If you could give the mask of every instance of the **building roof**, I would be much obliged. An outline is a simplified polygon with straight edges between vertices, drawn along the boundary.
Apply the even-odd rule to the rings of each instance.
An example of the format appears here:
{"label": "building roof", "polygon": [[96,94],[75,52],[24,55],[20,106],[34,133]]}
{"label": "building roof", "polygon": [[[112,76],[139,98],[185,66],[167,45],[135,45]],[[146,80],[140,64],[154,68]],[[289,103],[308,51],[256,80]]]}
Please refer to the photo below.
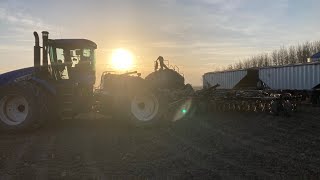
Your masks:
{"label": "building roof", "polygon": [[215,71],[207,72],[204,74],[210,74],[223,73],[232,72],[241,71],[256,70],[260,68],[257,67],[253,67],[251,68],[247,68],[239,69],[227,70]]}
{"label": "building roof", "polygon": [[310,57],[312,59],[316,59],[320,58],[320,52],[319,52],[315,54]]}

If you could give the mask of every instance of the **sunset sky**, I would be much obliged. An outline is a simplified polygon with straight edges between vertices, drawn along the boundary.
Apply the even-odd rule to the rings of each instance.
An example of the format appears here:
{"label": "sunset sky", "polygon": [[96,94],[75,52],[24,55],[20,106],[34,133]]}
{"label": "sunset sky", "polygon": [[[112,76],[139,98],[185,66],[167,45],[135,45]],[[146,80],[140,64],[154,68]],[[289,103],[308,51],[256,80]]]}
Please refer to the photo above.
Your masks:
{"label": "sunset sky", "polygon": [[174,64],[180,66],[180,71],[184,73],[187,82],[196,85],[201,85],[201,77],[205,72],[212,71],[215,67],[229,64],[261,52],[268,52],[281,46],[294,45],[307,41],[320,40],[319,10],[320,0],[272,0],[268,1],[256,0],[125,0],[97,0],[87,1],[79,0],[75,1],[71,0],[42,1],[38,0],[0,0],[0,73],[15,69],[33,65],[33,37],[32,32],[46,30],[50,32],[50,38],[83,38],[90,39],[98,44],[97,58],[98,72],[111,69],[110,60],[112,51],[117,48],[123,48],[129,50],[134,55],[135,68],[141,72],[144,76],[153,70],[153,61],[160,55]]}

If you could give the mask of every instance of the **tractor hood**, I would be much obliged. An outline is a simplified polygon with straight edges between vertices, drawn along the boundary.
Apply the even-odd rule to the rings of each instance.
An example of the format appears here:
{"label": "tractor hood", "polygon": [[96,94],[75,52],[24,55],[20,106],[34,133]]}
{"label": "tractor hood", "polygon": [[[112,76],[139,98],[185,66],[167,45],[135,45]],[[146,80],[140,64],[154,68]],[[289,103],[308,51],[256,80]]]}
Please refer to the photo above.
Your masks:
{"label": "tractor hood", "polygon": [[12,71],[2,74],[0,74],[0,86],[7,84],[11,82],[20,77],[23,77],[24,76],[33,74],[34,70],[34,67],[27,67],[29,68],[25,68]]}

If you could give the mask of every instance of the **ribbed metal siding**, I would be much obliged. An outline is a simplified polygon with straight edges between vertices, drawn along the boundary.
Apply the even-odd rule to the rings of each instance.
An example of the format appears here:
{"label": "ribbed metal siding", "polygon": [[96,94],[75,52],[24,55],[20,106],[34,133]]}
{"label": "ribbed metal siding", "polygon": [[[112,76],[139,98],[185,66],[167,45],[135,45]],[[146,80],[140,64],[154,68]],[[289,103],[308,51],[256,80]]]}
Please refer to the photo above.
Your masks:
{"label": "ribbed metal siding", "polygon": [[242,79],[247,75],[247,71],[245,70],[240,70],[238,71],[231,71],[221,72],[211,73],[207,73],[203,75],[203,86],[206,87],[207,87],[207,85],[213,86],[217,84],[217,83],[221,85],[217,88],[220,89],[231,89]]}
{"label": "ribbed metal siding", "polygon": [[259,70],[259,78],[268,86],[272,89],[276,89],[276,90],[280,89],[305,90],[310,90],[319,84],[320,84],[320,63],[315,63],[317,64],[311,64],[295,65],[289,66],[275,67],[263,68]]}

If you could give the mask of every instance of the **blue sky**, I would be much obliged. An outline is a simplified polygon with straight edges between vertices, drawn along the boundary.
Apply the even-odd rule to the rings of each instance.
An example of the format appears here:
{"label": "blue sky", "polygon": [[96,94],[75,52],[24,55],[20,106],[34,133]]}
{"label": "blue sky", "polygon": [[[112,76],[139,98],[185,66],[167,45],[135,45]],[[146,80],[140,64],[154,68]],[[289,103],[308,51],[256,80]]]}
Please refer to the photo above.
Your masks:
{"label": "blue sky", "polygon": [[177,64],[185,75],[187,82],[197,85],[201,85],[201,75],[216,68],[262,52],[268,52],[281,46],[293,45],[307,41],[320,40],[319,22],[320,13],[318,9],[320,1],[314,0],[271,0],[267,1],[257,0],[148,0],[105,0],[81,1],[63,0],[50,1],[30,0],[26,1],[20,0],[0,0],[0,73],[14,69],[32,65],[33,51],[33,39],[32,32],[46,30],[50,31],[50,38],[86,38],[95,41],[98,45],[98,71],[106,70],[110,68],[108,63],[111,51],[116,48],[127,48],[136,56],[136,68],[145,75],[152,71],[153,61],[161,54],[173,64]]}

